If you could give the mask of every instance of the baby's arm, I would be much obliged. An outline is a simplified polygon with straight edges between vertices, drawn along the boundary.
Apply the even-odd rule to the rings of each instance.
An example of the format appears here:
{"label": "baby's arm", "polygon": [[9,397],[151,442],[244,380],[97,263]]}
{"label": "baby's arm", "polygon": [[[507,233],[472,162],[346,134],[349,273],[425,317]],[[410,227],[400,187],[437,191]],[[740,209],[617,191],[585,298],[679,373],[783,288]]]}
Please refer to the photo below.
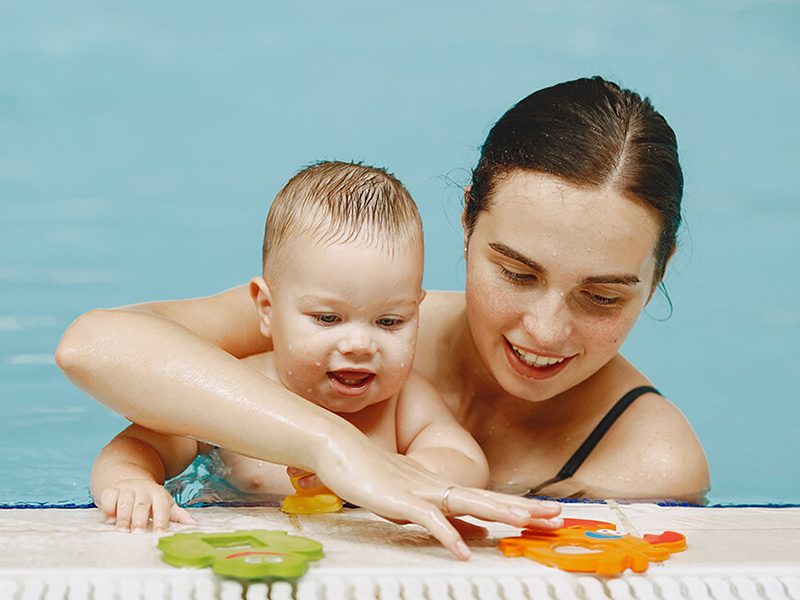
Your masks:
{"label": "baby's arm", "polygon": [[487,461],[480,447],[468,431],[461,426],[431,383],[416,372],[412,372],[398,399],[396,423],[398,450],[419,463],[427,469],[445,477],[449,480],[462,486],[484,488],[489,483],[489,470]]}
{"label": "baby's arm", "polygon": [[101,450],[93,465],[90,482],[90,490],[95,503],[109,519],[115,521],[117,528],[137,532],[145,530],[151,517],[154,530],[167,530],[170,521],[192,525],[195,521],[186,510],[178,506],[172,497],[163,486],[165,480],[182,472],[198,454],[198,442],[187,438],[157,433],[137,425],[130,425]]}

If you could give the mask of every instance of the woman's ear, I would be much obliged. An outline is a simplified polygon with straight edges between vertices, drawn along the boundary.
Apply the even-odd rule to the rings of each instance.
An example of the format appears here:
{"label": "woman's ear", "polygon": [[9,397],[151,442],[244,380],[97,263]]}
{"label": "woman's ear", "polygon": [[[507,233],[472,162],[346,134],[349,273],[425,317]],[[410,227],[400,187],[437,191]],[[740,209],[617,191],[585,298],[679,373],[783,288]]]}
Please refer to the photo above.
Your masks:
{"label": "woman's ear", "polygon": [[464,256],[466,259],[469,237],[467,230],[467,214],[470,198],[471,185],[464,186],[464,207],[462,211],[461,218],[462,228],[464,232],[464,243],[463,250]]}
{"label": "woman's ear", "polygon": [[467,213],[469,205],[470,199],[471,185],[464,186],[464,199],[463,208],[461,216],[462,227],[466,230],[466,223]]}
{"label": "woman's ear", "polygon": [[249,285],[249,289],[250,295],[256,307],[259,318],[259,325],[261,333],[264,337],[271,338],[271,318],[272,302],[270,289],[263,277],[258,276],[251,279]]}
{"label": "woman's ear", "polygon": [[656,291],[659,285],[663,280],[666,274],[669,265],[672,259],[676,253],[677,248],[674,244],[669,254],[666,258],[660,279],[656,280],[651,287],[651,291],[645,303],[646,306],[650,302]]}

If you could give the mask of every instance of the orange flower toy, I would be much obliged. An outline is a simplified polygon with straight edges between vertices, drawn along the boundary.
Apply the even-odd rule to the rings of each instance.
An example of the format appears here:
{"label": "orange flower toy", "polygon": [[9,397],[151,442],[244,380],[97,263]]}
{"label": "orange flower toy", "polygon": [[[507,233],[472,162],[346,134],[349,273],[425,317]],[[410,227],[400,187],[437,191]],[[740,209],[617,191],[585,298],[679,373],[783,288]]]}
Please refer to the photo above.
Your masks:
{"label": "orange flower toy", "polygon": [[523,557],[571,572],[595,573],[601,575],[617,575],[629,568],[638,573],[646,571],[650,563],[664,561],[674,552],[686,549],[686,539],[683,534],[668,530],[660,534],[647,534],[642,537],[628,535],[617,530],[615,524],[596,520],[574,519],[564,519],[564,528],[554,531],[523,530],[520,536],[501,539],[498,548],[508,557]]}

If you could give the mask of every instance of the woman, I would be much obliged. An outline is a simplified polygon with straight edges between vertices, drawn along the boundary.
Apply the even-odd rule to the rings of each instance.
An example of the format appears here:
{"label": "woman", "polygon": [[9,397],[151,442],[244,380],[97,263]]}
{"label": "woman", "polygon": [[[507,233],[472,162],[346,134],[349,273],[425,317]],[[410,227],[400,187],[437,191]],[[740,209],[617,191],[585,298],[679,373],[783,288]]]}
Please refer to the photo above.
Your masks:
{"label": "woman", "polygon": [[[465,293],[429,293],[423,304],[415,367],[437,386],[461,422],[472,432],[488,456],[494,490],[557,496],[702,499],[708,487],[708,468],[701,446],[682,414],[617,352],[661,280],[675,248],[683,181],[673,131],[645,98],[598,78],[567,82],[534,93],[510,109],[491,129],[465,195],[463,219],[467,273]],[[251,456],[313,470],[336,493],[385,517],[421,523],[458,556],[466,556],[457,531],[444,515],[470,514],[523,526],[557,514],[550,505],[452,486],[400,457],[378,451],[350,425],[273,384],[233,359],[266,350],[245,286],[206,298],[93,311],[79,318],[66,333],[57,352],[57,363],[77,385],[135,422],[163,432],[199,438]]]}

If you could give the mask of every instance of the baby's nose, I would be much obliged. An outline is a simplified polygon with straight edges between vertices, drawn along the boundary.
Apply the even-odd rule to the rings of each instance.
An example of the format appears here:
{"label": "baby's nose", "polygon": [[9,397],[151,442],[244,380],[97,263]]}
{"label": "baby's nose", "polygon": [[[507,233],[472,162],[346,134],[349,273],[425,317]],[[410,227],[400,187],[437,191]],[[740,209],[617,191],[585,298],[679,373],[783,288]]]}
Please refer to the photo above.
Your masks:
{"label": "baby's nose", "polygon": [[363,331],[352,331],[349,335],[342,338],[338,345],[339,351],[343,354],[374,354],[377,350],[377,346],[373,340]]}

